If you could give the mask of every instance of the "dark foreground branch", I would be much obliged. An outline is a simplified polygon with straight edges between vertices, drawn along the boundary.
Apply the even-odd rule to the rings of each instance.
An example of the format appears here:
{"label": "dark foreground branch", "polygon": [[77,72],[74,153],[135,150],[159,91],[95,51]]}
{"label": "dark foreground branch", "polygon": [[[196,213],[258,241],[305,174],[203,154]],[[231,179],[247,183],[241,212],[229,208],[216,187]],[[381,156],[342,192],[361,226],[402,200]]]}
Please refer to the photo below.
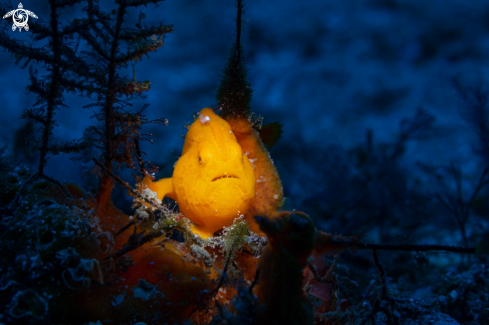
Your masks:
{"label": "dark foreground branch", "polygon": [[318,253],[329,251],[344,251],[347,247],[354,251],[355,250],[366,250],[366,249],[379,251],[383,250],[388,251],[402,251],[417,252],[440,251],[456,253],[475,254],[477,250],[473,247],[462,247],[446,245],[430,244],[415,245],[413,244],[381,244],[365,243],[360,240],[362,236],[351,236],[347,237],[341,236],[334,236],[328,233],[318,231],[315,247],[315,251]]}
{"label": "dark foreground branch", "polygon": [[353,245],[358,249],[372,249],[377,250],[400,251],[420,252],[435,251],[443,251],[456,253],[460,253],[475,254],[477,250],[473,247],[462,247],[445,245],[429,244],[418,245],[408,244],[359,244]]}
{"label": "dark foreground branch", "polygon": [[163,233],[158,231],[149,233],[144,237],[144,231],[138,234],[136,226],[134,232],[130,237],[127,243],[119,250],[113,254],[105,258],[106,261],[111,258],[116,259],[142,246],[163,235]]}
{"label": "dark foreground branch", "polygon": [[93,160],[97,166],[98,166],[103,169],[106,173],[118,183],[122,185],[125,189],[135,196],[147,203],[158,209],[160,211],[165,214],[168,214],[172,211],[170,211],[166,208],[160,204],[151,199],[145,197],[131,187],[128,183],[124,181],[119,177],[113,173],[102,164],[97,159],[93,158]]}
{"label": "dark foreground branch", "polygon": [[399,325],[399,319],[395,316],[394,312],[396,307],[397,300],[387,294],[388,291],[386,277],[386,273],[384,269],[379,261],[379,258],[376,250],[372,248],[372,255],[374,263],[377,268],[379,273],[380,283],[380,293],[376,300],[375,300],[371,310],[362,320],[360,324],[365,325],[370,319],[374,325],[375,323],[375,315],[379,312],[383,312],[387,319],[387,323],[390,324]]}
{"label": "dark foreground branch", "polygon": [[224,266],[223,271],[218,284],[217,285],[210,294],[206,297],[204,301],[190,310],[187,316],[188,317],[189,317],[194,314],[194,313],[200,309],[206,308],[211,301],[216,296],[224,282],[224,280],[227,275],[227,271],[232,255],[234,249],[234,245],[233,245],[230,250],[228,255]]}

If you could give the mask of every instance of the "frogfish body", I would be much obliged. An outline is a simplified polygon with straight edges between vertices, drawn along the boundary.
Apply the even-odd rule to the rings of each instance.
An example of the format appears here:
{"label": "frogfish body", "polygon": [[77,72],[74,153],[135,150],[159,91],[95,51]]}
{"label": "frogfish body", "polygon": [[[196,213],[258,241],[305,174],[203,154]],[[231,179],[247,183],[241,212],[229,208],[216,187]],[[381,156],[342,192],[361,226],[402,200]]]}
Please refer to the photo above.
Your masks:
{"label": "frogfish body", "polygon": [[235,218],[247,212],[255,196],[255,173],[251,162],[243,152],[228,122],[217,115],[209,108],[203,108],[200,113],[199,117],[190,127],[186,136],[181,156],[175,165],[172,177],[153,182],[146,176],[142,184],[158,194],[158,200],[168,197],[176,201],[181,212],[196,225],[194,231],[204,237],[208,237],[224,227],[230,226]]}

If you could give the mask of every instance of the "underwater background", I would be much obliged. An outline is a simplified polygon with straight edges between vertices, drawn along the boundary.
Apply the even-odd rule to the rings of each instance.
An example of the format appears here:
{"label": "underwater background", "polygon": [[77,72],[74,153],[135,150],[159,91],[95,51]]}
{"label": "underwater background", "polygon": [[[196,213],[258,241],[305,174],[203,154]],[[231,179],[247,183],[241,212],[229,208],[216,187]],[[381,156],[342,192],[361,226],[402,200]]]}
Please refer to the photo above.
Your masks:
{"label": "underwater background", "polygon": [[[489,196],[486,173],[489,165],[489,84],[489,2],[480,0],[377,0],[309,1],[247,0],[243,17],[241,42],[252,90],[251,110],[263,118],[263,124],[279,122],[283,128],[279,140],[269,151],[282,181],[286,210],[305,211],[320,231],[348,236],[365,234],[365,242],[434,244],[477,247],[477,256],[453,253],[389,252],[380,254],[380,259],[394,290],[388,294],[405,299],[420,299],[423,311],[391,306],[390,315],[378,313],[377,323],[434,324],[489,324],[489,289],[487,263],[489,248]],[[234,41],[236,8],[234,1],[167,0],[132,12],[126,16],[127,25],[140,21],[145,26],[172,24],[174,33],[164,35],[164,46],[139,60],[135,66],[138,81],[149,80],[152,87],[141,96],[130,96],[134,107],[151,104],[144,112],[148,119],[167,118],[168,126],[146,124],[142,131],[152,134],[153,143],[141,142],[144,159],[159,167],[156,179],[171,177],[174,165],[181,155],[186,125],[194,122],[194,114],[206,107],[217,108],[216,93],[230,49]],[[28,151],[25,141],[39,126],[21,118],[22,112],[36,104],[36,95],[26,93],[30,72],[8,52],[3,50],[0,54],[0,146],[8,146],[2,153],[12,158],[12,165],[36,170],[39,153]],[[93,174],[93,159],[101,153],[92,147],[83,152],[49,157],[44,173],[57,180],[75,182],[87,193],[95,194],[99,179]],[[67,93],[54,118],[53,141],[67,141],[82,138],[86,129],[94,123],[95,107],[82,108],[92,102],[94,97]],[[361,286],[353,295],[368,297],[368,284],[378,274],[369,251],[342,254],[340,273],[358,282]],[[329,299],[316,302],[325,316],[314,320],[318,324],[359,324],[368,316],[369,306],[347,297],[350,305],[363,304],[366,309],[347,316],[331,316],[335,308],[324,305]],[[117,208],[129,215],[134,200],[121,185],[116,185],[111,199]],[[33,11],[41,22],[49,22],[50,10],[47,0],[23,2],[24,8]],[[12,32],[12,20],[3,19],[1,27],[10,37],[31,44],[30,31]],[[83,2],[60,10],[59,23],[82,16]],[[121,169],[117,174],[134,187],[133,170]],[[3,322],[22,323],[27,317],[12,319],[5,308]],[[100,9],[110,11],[113,7],[113,1],[99,0]],[[124,71],[129,80],[133,75],[133,67],[129,65]],[[39,64],[32,63],[42,74],[48,72]],[[3,7],[15,9],[18,4],[13,2]],[[12,298],[1,289],[5,302]],[[325,260],[334,264],[332,254]],[[342,306],[344,315],[350,307]],[[42,322],[38,317],[30,322]]]}

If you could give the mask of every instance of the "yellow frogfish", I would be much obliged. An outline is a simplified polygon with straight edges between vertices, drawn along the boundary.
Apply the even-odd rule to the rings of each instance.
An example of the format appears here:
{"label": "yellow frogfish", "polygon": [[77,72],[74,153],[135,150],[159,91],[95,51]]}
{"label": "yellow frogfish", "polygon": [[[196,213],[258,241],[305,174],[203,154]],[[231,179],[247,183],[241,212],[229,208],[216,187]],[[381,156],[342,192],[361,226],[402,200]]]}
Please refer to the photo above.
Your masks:
{"label": "yellow frogfish", "polygon": [[228,122],[220,117],[210,108],[203,108],[199,116],[190,127],[186,136],[181,156],[175,165],[172,177],[153,182],[147,175],[143,180],[142,185],[157,193],[159,200],[168,197],[176,201],[181,212],[196,225],[192,231],[205,238],[211,236],[217,231],[232,224],[234,219],[250,211],[250,206],[255,196],[255,187],[256,181],[254,168],[248,157],[242,150]]}

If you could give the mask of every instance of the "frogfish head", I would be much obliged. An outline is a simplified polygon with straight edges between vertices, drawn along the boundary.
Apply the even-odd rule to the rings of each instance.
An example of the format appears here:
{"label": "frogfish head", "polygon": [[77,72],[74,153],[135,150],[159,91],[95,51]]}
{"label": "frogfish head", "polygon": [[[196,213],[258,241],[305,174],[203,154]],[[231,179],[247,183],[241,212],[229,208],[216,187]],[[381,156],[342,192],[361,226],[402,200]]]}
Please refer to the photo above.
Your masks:
{"label": "frogfish head", "polygon": [[247,156],[243,153],[239,144],[228,123],[217,115],[209,108],[203,108],[200,113],[199,118],[191,125],[186,136],[182,154],[175,166],[172,177],[175,193],[180,210],[186,217],[196,224],[202,232],[210,234],[232,224],[233,220],[241,214],[246,213],[255,195],[255,185],[256,181],[253,167]]}

